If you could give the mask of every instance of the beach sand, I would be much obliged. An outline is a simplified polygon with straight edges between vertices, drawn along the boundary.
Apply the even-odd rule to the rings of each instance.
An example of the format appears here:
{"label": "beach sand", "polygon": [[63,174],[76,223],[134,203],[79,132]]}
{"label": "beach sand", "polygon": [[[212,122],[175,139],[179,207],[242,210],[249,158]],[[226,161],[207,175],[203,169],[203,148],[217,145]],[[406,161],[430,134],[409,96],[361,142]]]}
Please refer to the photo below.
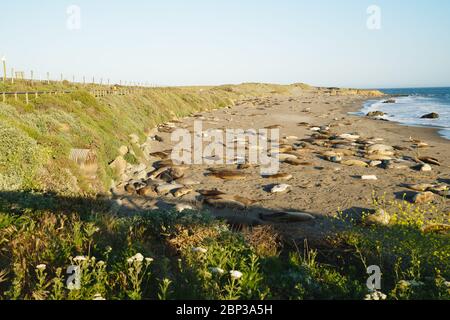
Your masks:
{"label": "beach sand", "polygon": [[[236,169],[236,165],[190,165],[184,175],[198,181],[199,185],[192,186],[193,192],[181,198],[175,198],[171,195],[149,199],[137,198],[124,192],[122,187],[131,181],[124,181],[117,189],[123,202],[134,206],[168,208],[177,203],[186,203],[196,208],[206,209],[214,215],[238,223],[267,223],[259,219],[261,213],[290,212],[307,212],[317,218],[311,221],[294,223],[274,223],[286,235],[298,240],[314,237],[318,239],[326,235],[330,228],[330,218],[342,213],[358,218],[364,212],[372,208],[373,196],[384,197],[388,200],[404,200],[411,202],[416,192],[406,188],[407,184],[432,183],[450,183],[450,154],[449,141],[439,137],[435,129],[402,126],[395,123],[349,115],[349,113],[360,109],[364,101],[374,98],[361,95],[332,95],[322,90],[306,90],[289,96],[275,95],[265,98],[257,98],[238,102],[234,107],[207,112],[180,120],[175,126],[192,130],[194,121],[203,119],[203,129],[220,128],[259,129],[274,125],[280,125],[280,137],[295,136],[300,140],[311,138],[311,127],[330,126],[329,135],[356,134],[364,141],[370,140],[374,143],[398,147],[393,158],[405,160],[395,164],[396,168],[385,169],[378,167],[352,167],[323,159],[320,153],[333,149],[307,142],[307,150],[300,150],[299,160],[310,164],[297,166],[281,163],[280,172],[293,175],[289,181],[262,178],[258,167],[240,170],[246,174],[245,179],[227,181],[207,175],[207,169],[212,167],[217,168]],[[217,189],[230,196],[240,196],[255,202],[244,208],[235,208],[231,205],[214,207],[203,203],[197,191]],[[145,144],[145,150],[158,151],[169,150],[175,145],[170,140],[170,134],[159,132],[162,142],[150,140]],[[418,156],[429,156],[439,159],[441,166],[432,165],[432,172],[422,172],[415,167],[419,164],[412,159]],[[437,195],[434,203],[442,213],[450,212],[449,201]],[[291,186],[287,192],[274,194],[269,191],[271,185],[286,184]],[[420,140],[427,143],[430,147],[417,149],[412,140]],[[343,156],[344,160],[354,159],[370,162],[360,156]],[[360,176],[375,175],[378,180],[362,180]],[[356,151],[362,147],[348,145],[349,149]],[[286,142],[292,145],[297,139]],[[322,140],[314,140],[320,144]],[[150,162],[159,160],[154,158]]]}

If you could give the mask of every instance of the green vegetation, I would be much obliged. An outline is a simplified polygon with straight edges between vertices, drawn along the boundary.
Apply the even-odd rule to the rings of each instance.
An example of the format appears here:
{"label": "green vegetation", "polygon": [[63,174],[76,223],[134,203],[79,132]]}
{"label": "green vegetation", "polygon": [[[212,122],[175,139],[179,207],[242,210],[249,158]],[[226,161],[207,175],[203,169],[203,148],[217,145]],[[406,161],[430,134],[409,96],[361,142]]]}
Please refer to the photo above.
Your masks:
{"label": "green vegetation", "polygon": [[[450,299],[450,264],[450,240],[448,234],[429,227],[435,222],[427,222],[426,227],[403,217],[430,210],[407,206],[401,203],[392,212],[397,218],[387,227],[367,227],[360,225],[347,224],[347,230],[331,237],[326,243],[316,247],[307,243],[296,245],[280,237],[272,227],[264,226],[246,228],[239,232],[222,222],[213,220],[207,212],[184,211],[183,213],[155,211],[123,216],[112,214],[108,200],[99,198],[73,198],[35,193],[3,192],[0,199],[0,299],[260,299],[368,299],[366,266],[373,264],[379,265],[383,271],[382,292],[390,299]],[[81,271],[81,288],[66,286],[66,270],[71,265],[79,266]],[[336,224],[342,225],[342,219],[336,219]]]}
{"label": "green vegetation", "polygon": [[[450,299],[450,242],[447,225],[448,215],[438,222],[425,218],[441,210],[431,207],[416,207],[403,203],[374,202],[376,211],[384,210],[392,217],[388,226],[370,226],[342,217],[329,221],[337,230],[321,243],[306,242],[298,243],[280,235],[273,227],[261,226],[237,230],[220,221],[213,220],[208,212],[144,211],[118,215],[111,200],[102,195],[116,175],[107,165],[119,155],[119,146],[126,145],[130,151],[123,157],[128,163],[136,164],[142,161],[142,151],[130,142],[130,135],[137,135],[142,142],[150,129],[163,122],[197,112],[231,105],[235,100],[278,93],[287,94],[293,90],[310,90],[306,85],[281,86],[260,84],[227,85],[219,87],[165,88],[145,89],[143,93],[94,99],[88,92],[89,87],[75,87],[66,83],[49,85],[74,92],[64,95],[43,95],[27,104],[9,99],[7,104],[0,103],[0,299],[291,299],[370,299],[366,285],[368,265],[379,265],[383,273],[382,291],[388,299]],[[94,150],[98,161],[97,180],[91,181],[68,155],[73,148]],[[67,286],[67,267],[76,265],[81,271],[81,287]],[[29,90],[31,85],[25,82],[11,87],[0,87],[0,91]]]}
{"label": "green vegetation", "polygon": [[[123,96],[112,95],[97,100],[86,91],[93,88],[61,83],[48,84],[19,81],[13,85],[1,83],[0,90],[70,90],[71,94],[51,95],[42,95],[37,98],[31,97],[28,106],[23,100],[16,101],[10,97],[6,104],[0,103],[0,190],[41,190],[69,194],[80,192],[90,194],[106,191],[115,175],[108,165],[119,155],[117,150],[122,145],[130,146],[130,135],[135,134],[143,140],[146,136],[145,132],[163,122],[201,111],[228,106],[238,99],[246,97],[267,95],[275,89],[285,92],[290,88],[285,86],[248,84],[237,86],[178,88],[158,88],[146,89],[138,94]],[[99,163],[96,181],[90,181],[69,158],[71,148],[80,149],[91,149],[95,151]],[[127,155],[127,161],[133,164],[142,159],[142,151],[131,145],[134,155]]]}

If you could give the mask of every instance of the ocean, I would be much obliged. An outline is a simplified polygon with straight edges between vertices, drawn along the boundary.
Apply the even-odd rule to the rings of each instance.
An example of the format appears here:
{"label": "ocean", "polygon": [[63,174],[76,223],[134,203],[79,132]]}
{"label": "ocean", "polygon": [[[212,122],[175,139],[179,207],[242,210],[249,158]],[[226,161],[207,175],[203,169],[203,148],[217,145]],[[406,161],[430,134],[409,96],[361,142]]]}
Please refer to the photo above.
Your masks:
{"label": "ocean", "polygon": [[[361,115],[365,115],[369,112],[374,111],[381,111],[385,113],[384,119],[406,125],[439,128],[439,134],[445,138],[450,140],[450,88],[405,88],[401,89],[378,89],[386,94],[395,95],[395,103],[382,103],[388,99],[370,100],[366,102],[361,110],[355,114]],[[438,113],[439,119],[420,119],[423,115],[428,114],[433,112]]]}

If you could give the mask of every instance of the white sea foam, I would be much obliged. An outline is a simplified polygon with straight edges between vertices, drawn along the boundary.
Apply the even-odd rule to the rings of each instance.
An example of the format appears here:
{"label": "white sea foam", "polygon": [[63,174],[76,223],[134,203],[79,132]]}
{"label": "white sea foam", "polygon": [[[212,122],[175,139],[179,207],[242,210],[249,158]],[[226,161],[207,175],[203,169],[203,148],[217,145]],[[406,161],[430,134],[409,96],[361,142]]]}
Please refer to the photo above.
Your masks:
{"label": "white sea foam", "polygon": [[[440,128],[439,133],[445,138],[450,139],[450,95],[436,95],[430,94],[426,96],[413,95],[394,98],[397,103],[382,103],[386,100],[371,100],[366,102],[361,110],[354,114],[365,115],[372,111],[383,111],[386,115],[382,117],[387,120],[397,122],[406,125]],[[440,117],[437,119],[423,119],[420,117],[433,112],[438,113]]]}

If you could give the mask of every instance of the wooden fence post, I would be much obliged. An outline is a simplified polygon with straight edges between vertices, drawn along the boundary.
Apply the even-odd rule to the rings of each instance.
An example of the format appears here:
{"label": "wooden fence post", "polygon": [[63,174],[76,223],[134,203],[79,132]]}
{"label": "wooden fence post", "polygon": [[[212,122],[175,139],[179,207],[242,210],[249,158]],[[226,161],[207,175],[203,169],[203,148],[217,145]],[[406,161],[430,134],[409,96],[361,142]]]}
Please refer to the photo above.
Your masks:
{"label": "wooden fence post", "polygon": [[35,97],[37,100],[38,96],[38,92],[35,92]]}
{"label": "wooden fence post", "polygon": [[16,91],[14,94],[15,101],[19,100],[18,99],[18,95]]}
{"label": "wooden fence post", "polygon": [[25,94],[26,105],[27,104],[28,106],[29,102],[29,95],[27,91]]}
{"label": "wooden fence post", "polygon": [[2,98],[4,103],[6,102],[6,94],[4,91],[2,95],[4,97]]}

